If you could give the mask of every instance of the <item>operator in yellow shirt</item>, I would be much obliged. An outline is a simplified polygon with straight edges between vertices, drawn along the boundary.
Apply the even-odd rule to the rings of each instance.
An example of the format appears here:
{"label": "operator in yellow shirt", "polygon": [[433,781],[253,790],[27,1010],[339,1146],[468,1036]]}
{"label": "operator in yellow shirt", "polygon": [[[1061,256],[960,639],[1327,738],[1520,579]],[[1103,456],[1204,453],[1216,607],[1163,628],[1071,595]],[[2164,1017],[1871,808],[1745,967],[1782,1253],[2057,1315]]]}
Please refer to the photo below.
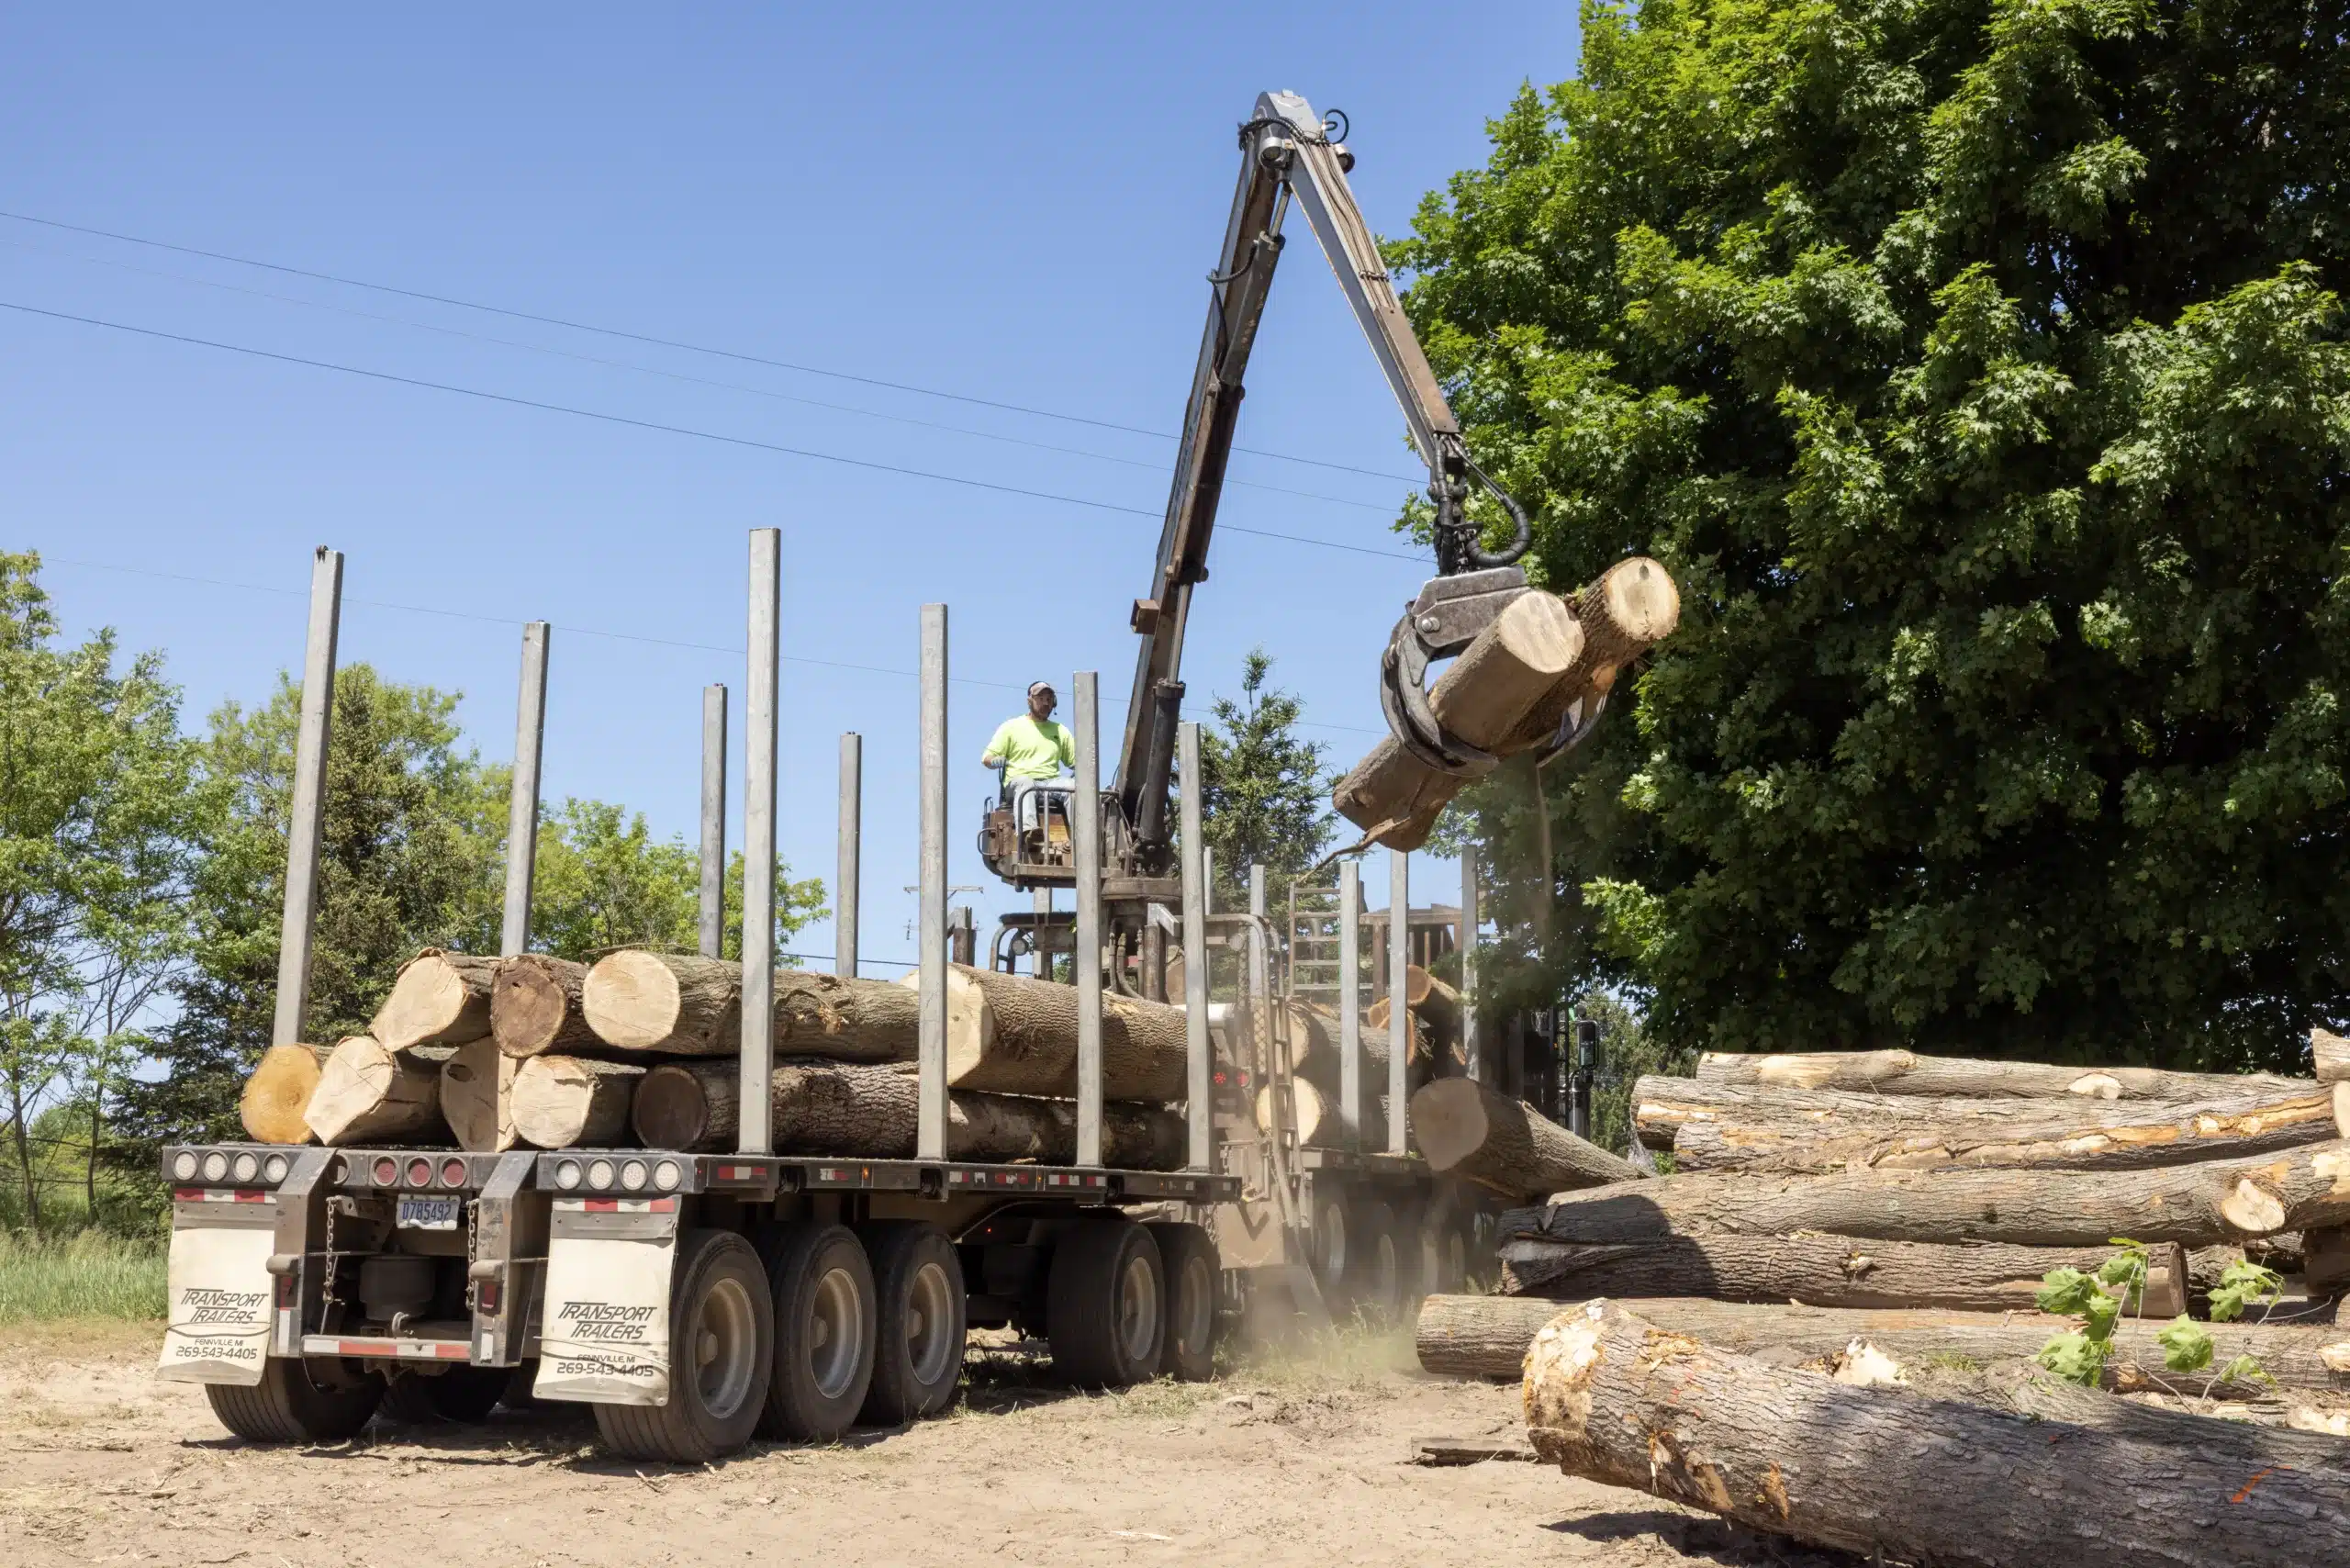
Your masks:
{"label": "operator in yellow shirt", "polygon": [[994,733],[982,756],[983,767],[1002,769],[1003,788],[1011,797],[1018,827],[1024,831],[1040,825],[1047,794],[1066,797],[1068,787],[1054,789],[1064,767],[1074,769],[1075,753],[1072,733],[1050,718],[1057,705],[1057,693],[1047,682],[1036,681],[1027,690],[1027,713],[1004,721]]}

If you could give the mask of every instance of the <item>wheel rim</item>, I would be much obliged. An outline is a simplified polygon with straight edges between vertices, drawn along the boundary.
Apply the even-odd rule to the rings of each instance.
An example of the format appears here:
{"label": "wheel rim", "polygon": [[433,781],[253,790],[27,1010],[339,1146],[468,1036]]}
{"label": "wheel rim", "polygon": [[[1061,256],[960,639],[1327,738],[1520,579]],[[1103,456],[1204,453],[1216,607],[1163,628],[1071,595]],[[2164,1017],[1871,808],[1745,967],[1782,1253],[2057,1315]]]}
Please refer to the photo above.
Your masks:
{"label": "wheel rim", "polygon": [[715,1281],[695,1315],[691,1345],[695,1385],[704,1408],[713,1417],[723,1420],[740,1409],[751,1394],[757,1353],[754,1331],[756,1316],[748,1291],[739,1280],[725,1278]]}
{"label": "wheel rim", "polygon": [[1119,1342],[1128,1362],[1142,1364],[1152,1357],[1158,1328],[1158,1294],[1147,1259],[1138,1254],[1129,1257],[1120,1270],[1116,1305]]}
{"label": "wheel rim", "polygon": [[1343,1278],[1347,1260],[1347,1239],[1343,1209],[1334,1204],[1324,1208],[1317,1226],[1320,1257],[1320,1273],[1325,1282],[1336,1282]]}
{"label": "wheel rim", "polygon": [[849,1391],[863,1352],[864,1326],[858,1282],[845,1268],[826,1270],[813,1293],[804,1340],[811,1378],[820,1394],[828,1400],[840,1398]]}
{"label": "wheel rim", "polygon": [[1214,1286],[1206,1260],[1194,1255],[1185,1260],[1181,1276],[1183,1288],[1178,1294],[1178,1310],[1169,1330],[1177,1336],[1177,1343],[1188,1350],[1205,1347],[1212,1320]]}
{"label": "wheel rim", "polygon": [[925,1387],[938,1383],[952,1366],[957,1348],[952,1333],[953,1305],[946,1270],[937,1262],[927,1262],[917,1269],[908,1287],[906,1308],[906,1348],[916,1383]]}

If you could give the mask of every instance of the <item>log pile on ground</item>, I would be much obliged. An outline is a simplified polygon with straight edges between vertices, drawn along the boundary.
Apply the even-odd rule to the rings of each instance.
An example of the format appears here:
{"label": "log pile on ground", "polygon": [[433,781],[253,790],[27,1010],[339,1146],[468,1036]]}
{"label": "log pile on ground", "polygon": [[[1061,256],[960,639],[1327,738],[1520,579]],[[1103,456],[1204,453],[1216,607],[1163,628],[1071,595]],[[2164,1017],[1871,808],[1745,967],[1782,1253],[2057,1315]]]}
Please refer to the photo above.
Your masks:
{"label": "log pile on ground", "polygon": [[[739,962],[628,949],[587,965],[539,955],[499,960],[429,948],[400,969],[369,1033],[327,1047],[297,1045],[268,1051],[247,1081],[239,1109],[250,1137],[273,1143],[452,1145],[470,1150],[644,1146],[690,1150],[731,1149],[735,1139],[742,1005]],[[774,976],[774,1132],[778,1153],[906,1158],[914,1152],[920,1001],[911,986],[782,969]],[[1077,999],[1070,986],[957,967],[949,984],[950,1159],[1067,1163],[1075,1158]],[[1187,1058],[1182,1009],[1113,994],[1103,999],[1104,1162],[1134,1168],[1173,1169],[1182,1162]],[[1309,1016],[1290,1020],[1296,1066],[1335,1057],[1335,1023]],[[1374,1068],[1384,1086],[1383,1040]]]}
{"label": "log pile on ground", "polygon": [[[2129,1516],[2129,1561],[2258,1561],[2241,1538],[2210,1550],[2172,1520],[2211,1517],[2221,1478],[2229,1518],[2274,1474],[2327,1455],[2324,1483],[2289,1491],[2278,1519],[2331,1508],[2314,1540],[2350,1549],[2349,1451],[2329,1436],[2350,1404],[2350,1327],[2337,1327],[2333,1298],[2350,1284],[2350,1119],[2336,1120],[2336,1087],[2350,1091],[2350,1046],[2318,1034],[2313,1080],[1926,1058],[1904,1051],[1701,1058],[1694,1079],[1640,1078],[1631,1096],[1635,1139],[1672,1162],[1657,1179],[1613,1179],[1542,1118],[1473,1082],[1443,1081],[1415,1096],[1412,1118],[1430,1159],[1525,1201],[1499,1222],[1500,1295],[1427,1297],[1419,1317],[1418,1355],[1428,1372],[1523,1381],[1531,1439],[1542,1456],[1582,1476],[1645,1489],[1808,1541],[1911,1561],[2027,1562],[2066,1554],[2088,1488]],[[1993,1482],[2026,1449],[2041,1455],[2026,1506],[1985,1507]],[[1971,1521],[1995,1512],[2008,1534],[1987,1545]],[[2211,1419],[2221,1399],[2256,1426]],[[2079,1430],[2031,1438],[2025,1418]]]}

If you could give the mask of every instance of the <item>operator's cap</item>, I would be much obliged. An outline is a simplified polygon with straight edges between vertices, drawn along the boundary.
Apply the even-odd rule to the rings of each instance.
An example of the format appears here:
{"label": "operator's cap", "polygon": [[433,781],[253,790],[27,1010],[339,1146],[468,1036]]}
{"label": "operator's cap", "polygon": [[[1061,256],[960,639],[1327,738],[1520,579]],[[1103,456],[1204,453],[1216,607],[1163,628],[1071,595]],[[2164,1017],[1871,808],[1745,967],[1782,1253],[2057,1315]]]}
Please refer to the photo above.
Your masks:
{"label": "operator's cap", "polygon": [[1047,681],[1040,680],[1031,683],[1027,689],[1027,695],[1033,698],[1040,694],[1057,696],[1056,689]]}

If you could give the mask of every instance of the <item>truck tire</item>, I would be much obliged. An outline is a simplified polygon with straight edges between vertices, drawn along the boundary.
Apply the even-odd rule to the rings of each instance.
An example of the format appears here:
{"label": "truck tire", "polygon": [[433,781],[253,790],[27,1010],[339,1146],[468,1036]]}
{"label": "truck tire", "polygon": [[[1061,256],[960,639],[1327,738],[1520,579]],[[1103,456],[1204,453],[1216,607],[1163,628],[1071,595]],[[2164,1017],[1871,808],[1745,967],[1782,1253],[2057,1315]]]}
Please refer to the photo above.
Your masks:
{"label": "truck tire", "polygon": [[1145,1226],[1158,1249],[1164,1282],[1163,1337],[1158,1375],[1190,1383],[1207,1382],[1214,1376],[1217,1300],[1220,1279],[1219,1260],[1213,1238],[1203,1226],[1188,1223],[1162,1222]]}
{"label": "truck tire", "polygon": [[390,1377],[378,1412],[388,1419],[408,1425],[476,1424],[486,1420],[506,1392],[512,1372],[510,1368],[454,1366],[431,1375],[406,1369]]}
{"label": "truck tire", "polygon": [[957,1250],[942,1230],[923,1221],[887,1221],[862,1226],[876,1281],[878,1330],[871,1382],[859,1419],[865,1425],[900,1427],[944,1410],[953,1399],[961,1374],[968,1336],[965,1281]]}
{"label": "truck tire", "polygon": [[256,1443],[319,1443],[340,1441],[356,1435],[374,1415],[386,1389],[383,1376],[376,1372],[353,1372],[331,1359],[319,1358],[317,1366],[304,1359],[274,1358],[265,1361],[261,1382],[253,1387],[207,1383],[205,1390],[216,1417],[234,1435]]}
{"label": "truck tire", "polygon": [[676,1249],[670,1300],[670,1390],[667,1403],[659,1406],[594,1405],[599,1432],[606,1447],[622,1458],[680,1463],[703,1463],[737,1451],[750,1439],[760,1417],[775,1342],[770,1287],[755,1252],[742,1238],[730,1232],[706,1229],[685,1233]]}
{"label": "truck tire", "polygon": [[1472,1260],[1469,1220],[1459,1213],[1433,1210],[1427,1215],[1420,1231],[1421,1255],[1419,1279],[1424,1291],[1433,1294],[1456,1294],[1466,1288]]}
{"label": "truck tire", "polygon": [[1349,1236],[1348,1208],[1340,1197],[1334,1193],[1321,1195],[1315,1205],[1311,1232],[1312,1272],[1326,1295],[1335,1298],[1343,1293],[1347,1280]]}
{"label": "truck tire", "polygon": [[848,1431],[865,1403],[874,1373],[877,1317],[874,1272],[857,1236],[845,1226],[805,1222],[774,1227],[762,1238],[772,1294],[775,1343],[772,1371],[758,1426],[760,1435],[794,1441],[830,1441]]}
{"label": "truck tire", "polygon": [[1059,1238],[1050,1261],[1047,1286],[1047,1339],[1054,1369],[1071,1382],[1085,1386],[1119,1388],[1147,1381],[1158,1372],[1164,1335],[1162,1268],[1155,1241],[1145,1228],[1119,1216],[1079,1222]]}
{"label": "truck tire", "polygon": [[1401,1316],[1413,1292],[1411,1276],[1419,1250],[1416,1236],[1406,1230],[1393,1207],[1382,1201],[1362,1204],[1353,1214],[1354,1246],[1349,1261],[1348,1296],[1354,1305],[1377,1320],[1394,1321]]}

